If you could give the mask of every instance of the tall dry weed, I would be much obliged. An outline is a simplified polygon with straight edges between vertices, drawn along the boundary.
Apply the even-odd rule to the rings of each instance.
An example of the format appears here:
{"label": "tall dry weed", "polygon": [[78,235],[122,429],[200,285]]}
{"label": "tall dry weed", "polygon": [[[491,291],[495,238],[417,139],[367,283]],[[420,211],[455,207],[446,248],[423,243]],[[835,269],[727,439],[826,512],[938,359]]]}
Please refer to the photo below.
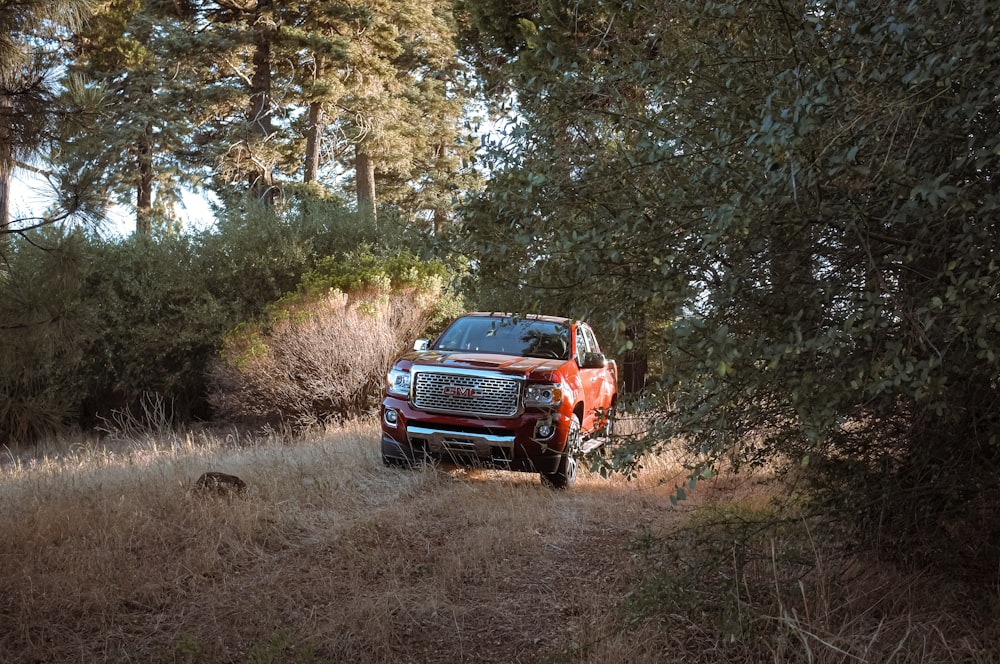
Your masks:
{"label": "tall dry weed", "polygon": [[232,339],[221,361],[214,364],[210,371],[210,402],[217,418],[232,421],[291,425],[297,428],[307,428],[358,415],[374,408],[389,364],[427,326],[439,295],[434,291],[413,288],[395,292],[370,290],[350,295],[336,291],[286,312],[264,329],[243,331]]}

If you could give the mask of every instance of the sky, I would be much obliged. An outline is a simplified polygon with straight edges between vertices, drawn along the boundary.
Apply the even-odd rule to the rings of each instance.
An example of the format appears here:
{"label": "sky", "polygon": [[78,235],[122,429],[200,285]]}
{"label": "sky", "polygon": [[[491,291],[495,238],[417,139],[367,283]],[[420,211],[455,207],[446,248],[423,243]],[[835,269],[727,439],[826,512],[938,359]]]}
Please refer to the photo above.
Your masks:
{"label": "sky", "polygon": [[[42,216],[54,198],[50,186],[42,176],[24,169],[15,169],[11,183],[10,215],[12,219]],[[210,199],[205,195],[185,190],[182,194],[182,205],[177,211],[183,230],[197,232],[210,226],[214,221],[214,216],[210,206]],[[135,217],[133,211],[123,206],[115,206],[109,210],[106,225],[102,227],[108,237],[126,237],[135,230]]]}

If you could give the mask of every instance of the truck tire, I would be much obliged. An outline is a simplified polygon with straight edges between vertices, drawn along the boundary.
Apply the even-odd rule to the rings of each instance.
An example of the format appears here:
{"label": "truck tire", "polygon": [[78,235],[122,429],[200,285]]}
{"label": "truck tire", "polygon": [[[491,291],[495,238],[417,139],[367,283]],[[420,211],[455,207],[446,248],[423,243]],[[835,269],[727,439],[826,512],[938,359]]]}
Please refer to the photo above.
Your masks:
{"label": "truck tire", "polygon": [[577,459],[582,437],[582,427],[578,416],[574,414],[572,418],[565,448],[557,472],[541,474],[541,480],[544,485],[554,489],[569,489],[576,483],[577,475]]}
{"label": "truck tire", "polygon": [[412,468],[414,465],[414,461],[401,445],[390,439],[383,438],[381,445],[381,456],[383,464],[387,467],[404,468]]}
{"label": "truck tire", "polygon": [[392,468],[398,468],[413,469],[413,463],[408,459],[397,457],[382,455],[382,461],[384,466]]}

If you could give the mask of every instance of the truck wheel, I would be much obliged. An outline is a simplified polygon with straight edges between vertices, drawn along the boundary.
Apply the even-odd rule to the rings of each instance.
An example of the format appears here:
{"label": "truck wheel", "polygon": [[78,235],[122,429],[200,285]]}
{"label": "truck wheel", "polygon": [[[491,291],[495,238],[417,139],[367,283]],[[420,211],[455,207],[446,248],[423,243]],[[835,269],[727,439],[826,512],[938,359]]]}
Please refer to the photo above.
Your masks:
{"label": "truck wheel", "polygon": [[578,417],[574,414],[572,418],[565,448],[557,472],[541,474],[541,480],[544,485],[554,489],[569,489],[575,484],[577,477],[577,455],[579,451],[582,437],[581,430],[582,428]]}
{"label": "truck wheel", "polygon": [[383,438],[381,445],[381,456],[383,464],[388,467],[407,468],[413,468],[414,462],[400,444],[392,440]]}
{"label": "truck wheel", "polygon": [[409,460],[404,458],[384,455],[383,454],[382,459],[383,464],[387,467],[398,468],[404,468],[409,469],[413,467],[413,463]]}
{"label": "truck wheel", "polygon": [[612,404],[608,411],[604,428],[600,435],[604,440],[603,444],[599,447],[599,454],[606,459],[611,456],[611,449],[617,429],[617,416],[618,418],[617,404]]}

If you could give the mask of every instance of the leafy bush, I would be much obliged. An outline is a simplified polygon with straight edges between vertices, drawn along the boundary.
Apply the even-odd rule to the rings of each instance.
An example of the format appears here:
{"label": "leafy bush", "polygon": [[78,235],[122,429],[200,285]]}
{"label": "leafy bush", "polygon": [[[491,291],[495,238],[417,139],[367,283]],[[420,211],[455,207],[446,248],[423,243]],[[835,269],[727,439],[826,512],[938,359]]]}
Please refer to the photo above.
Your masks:
{"label": "leafy bush", "polygon": [[481,26],[518,45],[509,71],[520,100],[546,98],[507,133],[495,152],[504,167],[464,213],[463,224],[484,283],[520,298],[570,301],[616,313],[619,331],[636,330],[636,342],[660,376],[643,399],[667,411],[660,440],[684,437],[700,460],[790,463],[814,476],[817,500],[854,527],[852,539],[923,566],[932,560],[995,585],[998,580],[1000,492],[1000,225],[998,215],[1000,57],[987,3],[759,3],[733,2],[582,4],[578,24],[592,26],[588,34],[565,31],[560,7],[539,2],[520,26],[532,34],[527,40],[484,21]]}
{"label": "leafy bush", "polygon": [[154,394],[166,398],[174,411],[172,415],[184,421],[203,412],[203,368],[218,347],[220,337],[240,308],[237,303],[223,301],[208,289],[198,241],[187,237],[170,237],[154,240],[133,236],[124,242],[96,243],[91,248],[93,264],[83,296],[95,325],[82,368],[83,412],[88,426],[118,410],[138,408],[143,395]]}
{"label": "leafy bush", "polygon": [[82,302],[83,284],[88,271],[87,246],[82,235],[52,229],[32,233],[11,243],[9,251],[0,264],[0,444],[17,444],[30,442],[40,437],[54,434],[76,418],[79,412],[80,371],[85,359],[84,350],[93,336],[93,317]]}
{"label": "leafy bush", "polygon": [[304,277],[297,291],[272,305],[263,323],[239,326],[228,335],[221,358],[210,370],[211,391],[209,399],[217,417],[261,424],[283,424],[306,427],[364,412],[376,405],[384,375],[393,358],[436,319],[457,311],[457,300],[443,294],[447,271],[440,263],[423,263],[408,255],[383,258],[364,251],[341,260],[327,258]]}
{"label": "leafy bush", "polygon": [[242,321],[261,317],[269,305],[295,289],[304,274],[318,265],[323,256],[352,249],[361,237],[346,232],[355,217],[331,200],[306,209],[300,205],[280,213],[252,206],[232,210],[214,229],[196,236],[133,237],[108,241],[81,232],[52,227],[12,240],[0,268],[0,442],[29,443],[77,423],[89,428],[123,415],[138,421],[145,417],[144,404],[151,398],[165,404],[171,422],[209,416],[204,369],[220,350],[225,333]]}

